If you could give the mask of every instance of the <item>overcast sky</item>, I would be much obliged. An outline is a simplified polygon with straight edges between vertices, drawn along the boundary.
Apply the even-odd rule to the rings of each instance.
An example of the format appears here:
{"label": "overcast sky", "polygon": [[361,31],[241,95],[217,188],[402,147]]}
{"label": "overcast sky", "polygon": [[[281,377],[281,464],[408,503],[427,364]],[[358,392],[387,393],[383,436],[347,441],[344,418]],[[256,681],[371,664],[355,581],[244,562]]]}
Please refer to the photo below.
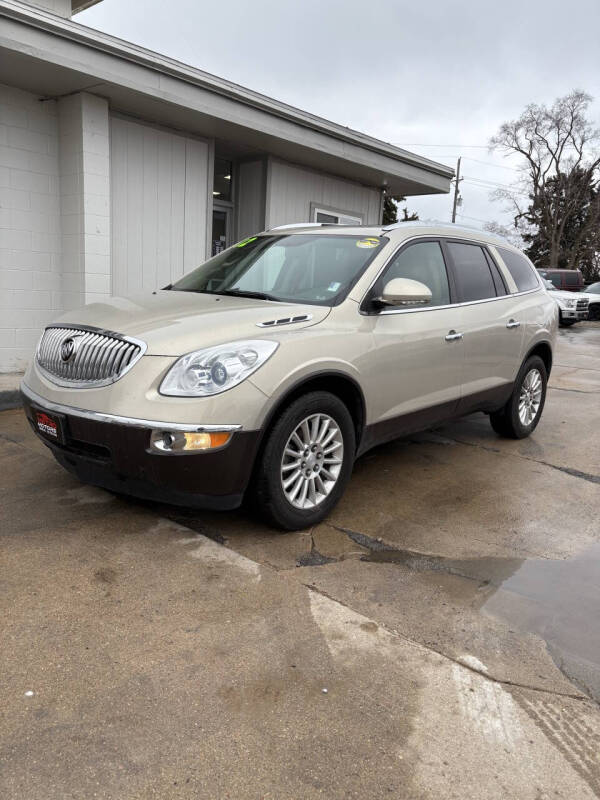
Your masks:
{"label": "overcast sky", "polygon": [[[501,204],[489,201],[490,188],[482,182],[506,184],[513,180],[515,162],[488,153],[487,142],[503,121],[517,117],[528,102],[551,103],[555,97],[579,87],[596,97],[590,113],[600,125],[600,0],[493,0],[430,0],[426,3],[400,0],[310,0],[279,2],[264,0],[229,0],[209,3],[192,0],[107,0],[75,17],[78,22],[144,46],[332,120],[451,165],[463,155],[462,221],[479,227],[482,221],[510,221]],[[448,196],[409,199],[408,206],[423,218],[449,219],[452,203]]]}

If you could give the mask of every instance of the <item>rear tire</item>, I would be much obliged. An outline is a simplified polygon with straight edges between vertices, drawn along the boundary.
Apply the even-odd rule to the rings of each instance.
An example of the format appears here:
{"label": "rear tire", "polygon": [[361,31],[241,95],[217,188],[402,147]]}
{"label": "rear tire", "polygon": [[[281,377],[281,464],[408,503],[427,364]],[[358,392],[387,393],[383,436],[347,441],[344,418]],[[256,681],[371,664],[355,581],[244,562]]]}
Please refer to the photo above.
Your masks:
{"label": "rear tire", "polygon": [[336,395],[323,391],[315,391],[298,398],[283,411],[268,433],[253,485],[253,504],[265,521],[275,527],[288,531],[309,528],[319,523],[331,512],[343,493],[351,474],[355,457],[356,441],[354,423],[346,406]]}
{"label": "rear tire", "polygon": [[490,414],[490,422],[495,432],[506,438],[521,439],[530,435],[536,428],[544,408],[547,386],[547,373],[545,364],[539,356],[532,356],[525,361],[520,370],[514,385],[513,391],[507,403],[500,411]]}

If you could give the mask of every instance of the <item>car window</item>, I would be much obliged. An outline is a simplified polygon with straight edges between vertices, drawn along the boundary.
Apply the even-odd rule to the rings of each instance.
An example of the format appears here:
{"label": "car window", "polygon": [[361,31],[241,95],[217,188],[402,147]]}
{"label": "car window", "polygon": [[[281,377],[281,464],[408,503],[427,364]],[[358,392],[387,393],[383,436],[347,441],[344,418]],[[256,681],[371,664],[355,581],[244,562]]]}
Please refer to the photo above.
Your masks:
{"label": "car window", "polygon": [[583,291],[587,293],[600,294],[600,283],[595,283],[582,290]]}
{"label": "car window", "polygon": [[447,246],[454,262],[459,295],[462,302],[467,302],[496,297],[496,291],[491,271],[482,248],[478,245],[453,242],[448,242]]}
{"label": "car window", "polygon": [[170,288],[174,291],[186,291],[217,294],[260,295],[267,299],[325,305],[334,305],[342,300],[375,256],[390,241],[386,237],[376,236],[332,234],[280,234],[276,235],[251,236],[217,255],[178,281]]}
{"label": "car window", "polygon": [[413,244],[404,249],[392,260],[383,276],[379,279],[376,291],[379,295],[388,281],[397,278],[406,278],[419,281],[427,286],[432,294],[432,298],[427,307],[445,305],[450,304],[450,296],[448,278],[445,263],[440,244],[434,241],[426,241]]}
{"label": "car window", "polygon": [[570,286],[578,286],[580,283],[580,277],[578,272],[573,271],[571,272],[564,273],[565,277],[565,285]]}
{"label": "car window", "polygon": [[538,287],[539,285],[535,272],[526,258],[520,254],[497,246],[497,249],[516,284],[519,291],[528,291]]}
{"label": "car window", "polygon": [[496,263],[487,249],[483,249],[491,271],[497,296],[502,296],[508,294],[506,286]]}

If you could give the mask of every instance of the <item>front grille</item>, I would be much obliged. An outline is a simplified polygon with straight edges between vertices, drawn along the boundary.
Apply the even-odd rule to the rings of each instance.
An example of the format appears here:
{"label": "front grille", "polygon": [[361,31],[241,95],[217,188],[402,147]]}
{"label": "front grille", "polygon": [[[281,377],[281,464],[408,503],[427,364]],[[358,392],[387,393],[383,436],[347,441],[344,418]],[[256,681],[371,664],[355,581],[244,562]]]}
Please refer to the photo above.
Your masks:
{"label": "front grille", "polygon": [[54,325],[46,329],[38,346],[36,357],[38,365],[51,381],[62,386],[89,388],[112,384],[125,374],[143,354],[145,347],[143,343],[118,334],[85,327],[67,327]]}
{"label": "front grille", "polygon": [[587,298],[582,298],[577,301],[577,311],[584,311],[588,309],[589,301]]}

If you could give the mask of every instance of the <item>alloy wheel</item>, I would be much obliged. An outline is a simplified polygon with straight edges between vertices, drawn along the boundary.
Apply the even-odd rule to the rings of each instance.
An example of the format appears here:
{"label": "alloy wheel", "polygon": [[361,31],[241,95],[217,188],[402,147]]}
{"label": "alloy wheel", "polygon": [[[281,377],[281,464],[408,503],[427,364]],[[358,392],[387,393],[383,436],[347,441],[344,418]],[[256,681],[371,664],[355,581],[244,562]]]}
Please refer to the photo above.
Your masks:
{"label": "alloy wheel", "polygon": [[531,425],[539,412],[542,396],[543,384],[542,377],[538,369],[532,368],[526,375],[522,383],[520,392],[518,412],[520,421],[523,426],[527,427]]}
{"label": "alloy wheel", "polygon": [[300,422],[289,437],[285,446],[281,462],[281,485],[288,502],[296,508],[307,509],[316,507],[328,497],[337,483],[343,463],[344,453],[343,437],[339,426],[331,416],[317,413],[307,417]]}

